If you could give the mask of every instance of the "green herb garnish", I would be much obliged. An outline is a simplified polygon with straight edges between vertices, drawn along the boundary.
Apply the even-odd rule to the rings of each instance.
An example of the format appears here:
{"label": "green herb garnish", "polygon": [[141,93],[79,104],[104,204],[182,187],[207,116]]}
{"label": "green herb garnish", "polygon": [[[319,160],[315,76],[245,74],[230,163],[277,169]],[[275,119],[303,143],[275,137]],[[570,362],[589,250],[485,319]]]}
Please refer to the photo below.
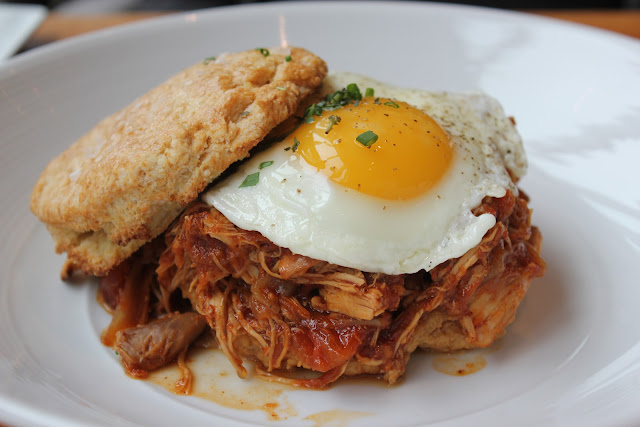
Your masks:
{"label": "green herb garnish", "polygon": [[256,50],[260,52],[264,57],[268,57],[270,54],[269,50],[265,48],[256,48]]}
{"label": "green herb garnish", "polygon": [[292,152],[296,152],[300,143],[300,142],[295,136],[294,139],[294,143],[292,147],[291,146]]}
{"label": "green herb garnish", "polygon": [[285,147],[284,150],[287,151],[291,150],[292,152],[296,152],[300,143],[300,142],[295,136],[294,138],[294,144],[291,146]]}
{"label": "green herb garnish", "polygon": [[278,90],[285,91],[286,89],[286,88],[281,86],[277,86],[276,89]]}
{"label": "green herb garnish", "polygon": [[325,129],[325,134],[328,134],[331,129],[333,126],[341,121],[341,118],[338,116],[334,115],[330,115],[328,118],[330,123],[326,130]]}
{"label": "green herb garnish", "polygon": [[255,186],[258,183],[259,179],[259,172],[256,172],[247,176],[246,176],[242,183],[240,184],[239,188]]}
{"label": "green herb garnish", "polygon": [[374,89],[372,88],[367,88],[365,92],[365,97],[373,97],[374,95]]}
{"label": "green herb garnish", "polygon": [[361,92],[356,84],[353,83],[342,89],[331,94],[327,94],[323,100],[307,108],[304,115],[304,123],[311,123],[315,120],[313,116],[319,116],[325,111],[332,111],[342,107],[352,102],[359,102],[362,98]]}
{"label": "green herb garnish", "polygon": [[352,84],[347,85],[346,89],[347,91],[354,100],[361,100],[362,96],[358,86],[354,83],[350,83]]}
{"label": "green herb garnish", "polygon": [[377,135],[372,131],[366,131],[358,136],[357,138],[356,136],[356,141],[367,147],[369,147],[378,140],[378,135]]}
{"label": "green herb garnish", "polygon": [[288,62],[290,62],[292,59],[291,55],[289,55],[285,57],[285,61]]}
{"label": "green herb garnish", "polygon": [[208,57],[203,60],[203,64],[206,65],[213,61],[215,61],[216,57],[214,56],[210,56],[212,57]]}
{"label": "green herb garnish", "polygon": [[385,106],[390,106],[394,108],[399,108],[399,105],[396,103],[392,101],[389,101],[384,103]]}
{"label": "green herb garnish", "polygon": [[259,169],[263,169],[264,168],[270,166],[275,162],[271,160],[269,161],[261,162],[259,165]]}

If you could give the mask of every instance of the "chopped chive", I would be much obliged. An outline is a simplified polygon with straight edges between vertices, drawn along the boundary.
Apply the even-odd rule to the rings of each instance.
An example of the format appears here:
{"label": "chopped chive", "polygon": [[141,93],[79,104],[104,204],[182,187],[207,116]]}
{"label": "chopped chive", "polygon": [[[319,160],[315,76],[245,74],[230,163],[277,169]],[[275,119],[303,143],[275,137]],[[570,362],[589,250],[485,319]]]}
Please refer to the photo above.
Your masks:
{"label": "chopped chive", "polygon": [[356,83],[352,83],[348,85],[347,85],[346,89],[350,96],[355,100],[360,100],[362,97],[361,93]]}
{"label": "chopped chive", "polygon": [[327,135],[333,126],[341,121],[341,118],[338,116],[334,115],[330,115],[328,118],[330,123],[326,130],[325,131],[325,135],[326,133]]}
{"label": "chopped chive", "polygon": [[394,108],[399,108],[399,105],[396,103],[392,101],[389,101],[384,103],[385,106],[390,106]]}
{"label": "chopped chive", "polygon": [[357,136],[356,141],[367,147],[369,147],[374,143],[377,141],[378,137],[373,131],[367,131]]}
{"label": "chopped chive", "polygon": [[259,171],[254,173],[246,176],[242,183],[240,184],[239,188],[255,186],[258,183],[259,179]]}
{"label": "chopped chive", "polygon": [[256,48],[256,50],[260,52],[264,57],[268,57],[270,54],[269,50],[265,48]]}
{"label": "chopped chive", "polygon": [[214,56],[210,56],[212,57],[208,57],[203,60],[203,64],[206,65],[213,61],[215,61],[216,57]]}
{"label": "chopped chive", "polygon": [[281,86],[277,86],[276,89],[279,90],[284,91],[287,89]]}
{"label": "chopped chive", "polygon": [[315,120],[313,116],[320,116],[325,111],[332,111],[340,108],[352,102],[354,102],[356,106],[363,97],[356,83],[351,83],[346,87],[331,94],[327,94],[323,100],[308,107],[304,115],[304,122],[308,124],[314,122]]}
{"label": "chopped chive", "polygon": [[292,59],[291,55],[289,55],[285,57],[285,61],[288,62],[290,62]]}
{"label": "chopped chive", "polygon": [[300,142],[295,136],[294,139],[294,143],[292,147],[291,148],[293,152],[296,152],[300,143]]}
{"label": "chopped chive", "polygon": [[365,95],[365,97],[373,97],[374,95],[374,89],[372,88],[366,88]]}
{"label": "chopped chive", "polygon": [[259,164],[259,169],[262,169],[266,167],[270,166],[275,162],[271,160],[270,161],[266,161]]}
{"label": "chopped chive", "polygon": [[375,97],[374,103],[378,105],[379,105],[381,104],[379,100],[380,99],[378,96],[376,99]]}

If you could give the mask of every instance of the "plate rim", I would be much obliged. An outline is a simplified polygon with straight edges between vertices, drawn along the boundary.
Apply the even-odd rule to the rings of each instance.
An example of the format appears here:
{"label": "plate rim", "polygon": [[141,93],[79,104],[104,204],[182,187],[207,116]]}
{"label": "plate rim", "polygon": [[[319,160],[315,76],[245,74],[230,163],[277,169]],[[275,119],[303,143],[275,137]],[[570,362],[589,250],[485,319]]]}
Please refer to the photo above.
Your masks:
{"label": "plate rim", "polygon": [[0,63],[0,80],[4,72],[12,66],[25,66],[24,62],[32,61],[46,55],[52,55],[62,51],[82,48],[82,45],[100,39],[111,39],[117,36],[125,37],[130,33],[141,31],[147,31],[165,25],[174,25],[186,20],[188,21],[190,16],[199,15],[206,17],[222,14],[230,14],[243,10],[270,10],[282,8],[291,10],[317,8],[377,7],[388,7],[414,9],[450,9],[454,11],[462,11],[480,14],[502,15],[524,21],[567,28],[572,30],[597,34],[603,37],[612,38],[619,42],[630,43],[640,49],[640,40],[617,32],[580,23],[560,19],[560,18],[538,15],[524,11],[454,3],[432,2],[415,2],[407,0],[394,1],[390,0],[368,0],[362,1],[352,0],[336,2],[329,0],[306,2],[301,0],[287,1],[286,0],[263,3],[248,3],[197,9],[186,11],[170,12],[166,14],[117,25],[92,31],[42,45],[17,54]]}
{"label": "plate rim", "polygon": [[[241,5],[225,6],[221,8],[213,8],[182,12],[165,16],[154,17],[146,20],[124,24],[116,27],[108,28],[46,45],[18,55],[3,66],[7,67],[17,64],[22,64],[29,61],[34,61],[33,57],[47,59],[47,55],[55,55],[58,49],[67,49],[71,52],[82,47],[94,39],[112,37],[116,34],[120,34],[124,37],[133,32],[144,31],[144,27],[156,27],[160,25],[170,25],[184,20],[186,16],[195,13],[218,13],[220,9],[259,8],[273,8],[279,5],[301,7],[308,3],[300,2],[280,2],[278,3],[268,3],[257,5],[245,4]],[[477,6],[441,4],[443,3],[434,3],[439,6],[486,11],[513,14],[528,19],[538,20],[563,26],[576,27],[591,32],[602,32],[609,36],[628,38],[636,47],[640,47],[639,41],[630,37],[581,24],[572,23],[547,17],[538,16],[516,11],[499,10]],[[396,6],[402,4],[413,7],[424,7],[431,8],[432,4],[418,4],[410,2],[371,2],[370,4],[384,4]],[[336,4],[332,2],[316,2],[313,7],[320,5],[328,6],[335,8]],[[344,2],[344,4],[363,6],[369,2]],[[0,81],[2,78],[2,71],[7,69],[0,66]],[[4,410],[0,404],[0,413]]]}

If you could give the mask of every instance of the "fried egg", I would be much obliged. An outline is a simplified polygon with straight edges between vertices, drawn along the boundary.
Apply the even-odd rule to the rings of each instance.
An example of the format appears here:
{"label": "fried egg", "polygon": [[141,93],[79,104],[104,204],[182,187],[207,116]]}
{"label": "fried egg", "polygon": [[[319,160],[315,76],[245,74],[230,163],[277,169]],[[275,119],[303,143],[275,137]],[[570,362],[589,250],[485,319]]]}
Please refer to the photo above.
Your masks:
{"label": "fried egg", "polygon": [[373,88],[373,95],[333,110],[324,111],[301,125],[285,139],[250,157],[235,172],[205,193],[203,200],[216,208],[238,227],[259,232],[276,244],[309,257],[365,271],[392,274],[412,273],[424,269],[428,271],[440,263],[460,256],[480,242],[483,236],[497,221],[490,213],[475,216],[472,212],[486,196],[503,197],[508,189],[518,194],[509,172],[517,179],[526,172],[526,161],[520,136],[498,102],[482,92],[458,94],[401,89],[354,74],[343,73],[330,76],[324,84],[325,93],[331,93],[354,82],[365,95],[365,88]]}

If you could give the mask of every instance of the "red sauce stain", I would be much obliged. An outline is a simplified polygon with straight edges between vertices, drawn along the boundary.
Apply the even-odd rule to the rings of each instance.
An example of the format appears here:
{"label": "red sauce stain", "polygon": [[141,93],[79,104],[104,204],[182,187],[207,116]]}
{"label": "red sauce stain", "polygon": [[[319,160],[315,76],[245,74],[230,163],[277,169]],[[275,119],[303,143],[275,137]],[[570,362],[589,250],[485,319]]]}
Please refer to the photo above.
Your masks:
{"label": "red sauce stain", "polygon": [[465,376],[479,371],[485,367],[487,362],[483,355],[470,352],[459,352],[461,353],[443,354],[435,355],[432,360],[432,365],[435,370],[444,374],[455,376]]}
{"label": "red sauce stain", "polygon": [[[210,401],[227,408],[252,411],[256,410],[265,412],[267,420],[274,421],[284,420],[297,416],[298,412],[282,393],[289,388],[284,385],[265,381],[254,376],[246,379],[239,379],[223,352],[209,349],[195,349],[189,352],[188,368],[192,371],[194,379],[190,395]],[[175,363],[150,373],[145,380],[158,385],[173,393],[179,394],[176,388],[176,383],[181,379],[181,371]]]}
{"label": "red sauce stain", "polygon": [[306,417],[303,419],[312,422],[314,427],[328,426],[335,427],[344,427],[348,426],[349,422],[355,419],[374,416],[374,413],[354,411],[339,409],[336,410],[324,411],[313,414]]}

